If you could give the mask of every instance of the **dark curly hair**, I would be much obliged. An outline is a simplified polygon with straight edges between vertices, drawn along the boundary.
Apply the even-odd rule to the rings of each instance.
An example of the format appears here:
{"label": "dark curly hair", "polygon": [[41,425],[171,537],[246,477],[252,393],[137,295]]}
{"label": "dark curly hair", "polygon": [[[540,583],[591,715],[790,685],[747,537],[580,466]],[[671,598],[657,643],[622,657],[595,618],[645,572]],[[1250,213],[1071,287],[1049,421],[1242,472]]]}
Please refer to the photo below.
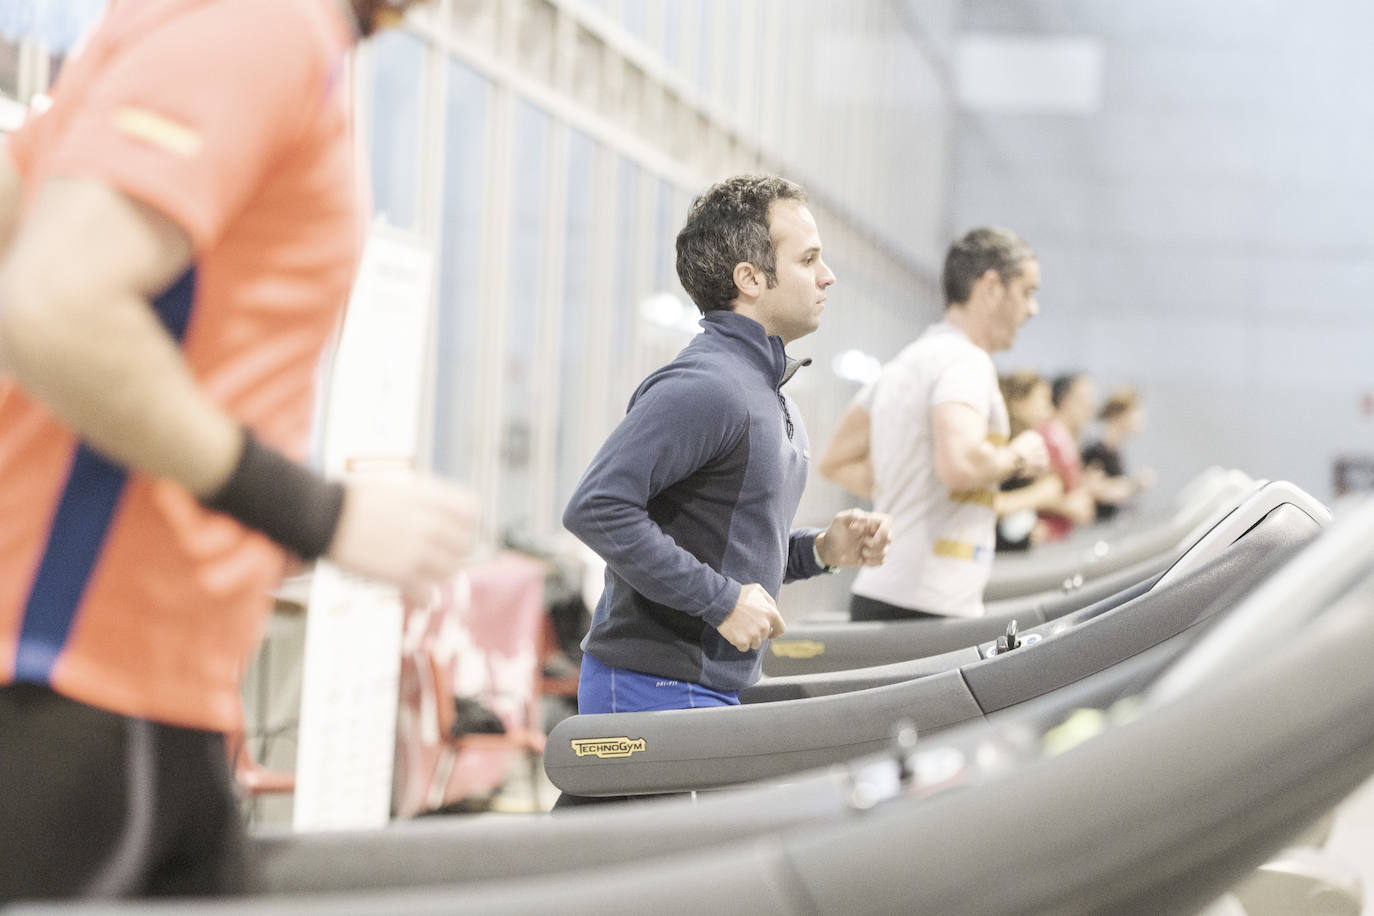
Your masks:
{"label": "dark curly hair", "polygon": [[737,294],[733,271],[738,263],[747,262],[762,270],[770,288],[776,283],[776,258],[769,230],[769,207],[777,200],[806,201],[805,191],[792,181],[772,176],[742,175],[727,179],[712,186],[692,202],[685,225],[676,238],[676,269],[682,286],[702,312],[730,308]]}
{"label": "dark curly hair", "polygon": [[1140,397],[1138,390],[1132,385],[1121,385],[1114,389],[1111,394],[1103,404],[1098,415],[1099,420],[1107,421],[1133,410],[1139,405]]}
{"label": "dark curly hair", "polygon": [[1056,377],[1052,380],[1052,403],[1057,408],[1061,406],[1079,379],[1084,377],[1085,373],[1081,372],[1069,372]]}
{"label": "dark curly hair", "polygon": [[1016,234],[1008,230],[988,227],[971,230],[951,245],[946,256],[942,276],[946,307],[967,302],[978,279],[990,268],[995,269],[1005,284],[1020,273],[1022,262],[1035,258],[1034,250]]}

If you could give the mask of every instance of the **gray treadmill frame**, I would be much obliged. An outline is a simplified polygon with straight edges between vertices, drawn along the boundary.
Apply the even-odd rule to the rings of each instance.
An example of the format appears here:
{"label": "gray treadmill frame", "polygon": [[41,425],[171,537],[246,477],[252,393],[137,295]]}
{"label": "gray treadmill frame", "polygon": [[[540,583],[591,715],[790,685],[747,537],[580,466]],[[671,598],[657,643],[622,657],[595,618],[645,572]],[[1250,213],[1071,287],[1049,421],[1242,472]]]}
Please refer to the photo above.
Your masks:
{"label": "gray treadmill frame", "polygon": [[[1296,603],[1264,585],[1235,609],[1240,630],[1278,628],[1295,638],[1256,644],[1248,663],[1206,680],[1185,697],[1152,699],[1138,720],[1109,730],[1060,755],[1041,759],[931,799],[907,797],[885,803],[860,820],[731,842],[693,854],[624,863],[536,880],[219,901],[197,904],[202,913],[430,913],[696,913],[721,907],[724,892],[731,910],[775,914],[930,912],[1000,916],[1030,912],[1190,913],[1206,905],[1365,780],[1374,769],[1374,672],[1366,650],[1374,638],[1374,505],[1372,500],[1357,527],[1339,523],[1339,535],[1322,540],[1361,554],[1362,581],[1312,582]],[[160,913],[180,911],[186,900],[74,905],[68,902],[17,907],[15,913]],[[1220,626],[1196,650],[1209,654],[1230,644]],[[1317,605],[1329,608],[1318,621],[1306,616]]]}
{"label": "gray treadmill frame", "polygon": [[[1139,567],[1096,580],[1098,585],[1129,584],[1103,598],[1086,599],[1098,593],[1087,592],[1067,597],[1049,611],[994,620],[910,621],[832,625],[825,636],[818,630],[803,631],[821,650],[810,659],[765,660],[766,679],[740,693],[743,703],[785,698],[786,685],[798,685],[792,696],[815,696],[838,691],[800,685],[849,682],[857,684],[866,677],[859,669],[887,668],[890,675],[900,670],[896,665],[929,656],[932,665],[911,668],[911,676],[938,668],[937,658],[969,645],[995,640],[1014,618],[1022,632],[1059,632],[1059,627],[1047,628],[1038,624],[1059,621],[1074,622],[1092,616],[1184,577],[1219,555],[1278,504],[1285,501],[1297,507],[1322,524],[1330,523],[1331,513],[1322,503],[1288,481],[1273,481],[1264,484],[1207,530],[1195,530],[1194,538],[1149,567],[1150,577],[1138,580]],[[901,677],[879,678],[877,670],[870,670],[866,687],[895,682]],[[978,637],[969,642],[954,643],[958,635]],[[774,640],[768,648],[772,651],[787,640]]]}
{"label": "gray treadmill frame", "polygon": [[[948,669],[901,682],[844,693],[727,708],[576,716],[563,720],[550,732],[545,752],[545,771],[558,788],[576,795],[630,795],[689,791],[775,778],[874,752],[886,745],[894,723],[910,719],[922,733],[949,727],[1068,685],[1172,637],[1206,617],[1225,588],[1222,580],[1209,600],[1177,599],[1179,584],[1091,618],[1015,653],[989,658],[952,653]],[[1279,508],[1289,506],[1287,489],[1278,487],[1256,493],[1237,536]],[[617,747],[610,755],[578,754],[578,742],[613,742]],[[1095,635],[1109,633],[1130,643],[1099,639]],[[1157,610],[1132,613],[1133,608],[1153,606]],[[1300,507],[1292,511],[1310,519]],[[1269,512],[1259,512],[1268,499]],[[1173,614],[1162,611],[1172,603]]]}
{"label": "gray treadmill frame", "polygon": [[984,600],[991,602],[1054,590],[1075,582],[1083,583],[1163,553],[1191,536],[1200,527],[1205,530],[1223,513],[1253,492],[1258,482],[1237,471],[1223,474],[1213,489],[1195,503],[1181,507],[1171,518],[1150,528],[1125,531],[1109,540],[1098,536],[1090,545],[1077,547],[1066,545],[1059,556],[1055,545],[1049,545],[1023,557],[1003,556],[995,563],[984,593]]}
{"label": "gray treadmill frame", "polygon": [[1329,519],[1330,511],[1303,491],[1284,481],[1262,482],[1250,481],[1246,495],[1232,503],[1225,503],[1164,552],[1086,581],[1071,580],[1055,591],[990,603],[983,617],[966,619],[869,622],[803,622],[790,626],[785,636],[770,642],[763,659],[763,673],[768,676],[785,676],[877,666],[941,653],[997,638],[1014,619],[1022,630],[1066,616],[1092,604],[1115,601],[1119,604],[1152,587],[1168,572],[1176,576],[1185,556],[1192,556],[1191,563],[1204,563],[1216,554],[1207,547],[1208,539],[1223,536],[1228,524],[1235,524],[1235,513],[1268,487],[1286,488],[1311,514],[1322,513]]}

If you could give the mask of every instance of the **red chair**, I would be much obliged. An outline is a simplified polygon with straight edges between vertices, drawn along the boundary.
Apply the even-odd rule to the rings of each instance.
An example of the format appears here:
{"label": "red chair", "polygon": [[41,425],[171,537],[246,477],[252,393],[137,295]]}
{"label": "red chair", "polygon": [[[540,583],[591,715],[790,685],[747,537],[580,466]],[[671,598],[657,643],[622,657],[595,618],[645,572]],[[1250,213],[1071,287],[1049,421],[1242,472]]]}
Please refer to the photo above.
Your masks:
{"label": "red chair", "polygon": [[[443,590],[439,600],[426,608],[406,608],[393,804],[394,814],[406,817],[434,810],[484,806],[504,782],[517,754],[528,760],[532,788],[537,788],[545,737],[541,727],[541,698],[539,676],[545,614],[543,587],[546,569],[542,563],[517,553],[502,553],[463,572]],[[475,700],[498,715],[505,730],[503,734],[461,734],[454,738],[457,696]]]}

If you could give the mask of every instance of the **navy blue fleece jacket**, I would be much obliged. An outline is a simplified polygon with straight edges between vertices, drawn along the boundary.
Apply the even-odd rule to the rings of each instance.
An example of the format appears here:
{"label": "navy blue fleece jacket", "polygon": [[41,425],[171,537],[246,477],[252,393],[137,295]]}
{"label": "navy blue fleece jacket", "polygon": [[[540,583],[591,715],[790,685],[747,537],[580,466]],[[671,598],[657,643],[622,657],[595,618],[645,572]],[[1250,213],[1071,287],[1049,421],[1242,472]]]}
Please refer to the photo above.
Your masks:
{"label": "navy blue fleece jacket", "polygon": [[626,415],[590,464],[565,512],[563,525],[607,561],[606,585],[583,648],[608,665],[701,684],[720,690],[737,690],[759,679],[761,652],[736,650],[716,629],[733,608],[744,584],[759,583],[776,599],[782,583],[822,572],[812,550],[818,529],[790,529],[807,479],[808,439],[797,407],[780,389],[798,365],[786,356],[782,341],[751,319],[729,311],[712,311],[702,321],[704,329],[672,362],[648,376],[632,397]]}

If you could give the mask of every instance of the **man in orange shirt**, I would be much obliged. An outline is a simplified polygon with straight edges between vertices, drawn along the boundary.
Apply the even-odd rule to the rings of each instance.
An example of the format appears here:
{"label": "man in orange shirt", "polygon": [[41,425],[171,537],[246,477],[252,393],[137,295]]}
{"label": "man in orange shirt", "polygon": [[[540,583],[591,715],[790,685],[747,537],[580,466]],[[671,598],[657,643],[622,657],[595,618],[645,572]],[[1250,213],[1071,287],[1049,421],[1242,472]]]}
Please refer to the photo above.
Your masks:
{"label": "man in orange shirt", "polygon": [[421,594],[453,573],[472,536],[469,502],[462,490],[434,479],[330,483],[303,467],[318,356],[337,323],[356,266],[359,219],[344,67],[353,42],[410,5],[407,0],[146,0],[113,5],[81,55],[67,63],[47,113],[30,119],[0,156],[0,673],[0,899],[71,894],[220,893],[244,884],[243,840],[222,735],[241,726],[237,675],[255,645],[288,551],[308,561],[318,557]]}

